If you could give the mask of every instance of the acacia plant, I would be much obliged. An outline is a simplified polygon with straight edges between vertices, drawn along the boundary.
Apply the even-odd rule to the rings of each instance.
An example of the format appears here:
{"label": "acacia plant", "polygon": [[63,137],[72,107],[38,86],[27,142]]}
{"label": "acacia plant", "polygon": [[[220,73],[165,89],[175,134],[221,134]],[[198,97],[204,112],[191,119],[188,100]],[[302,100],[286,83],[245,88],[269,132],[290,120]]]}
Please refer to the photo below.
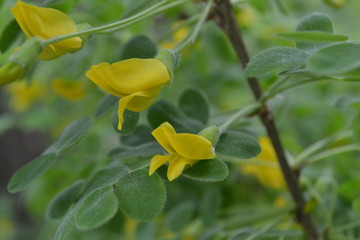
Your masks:
{"label": "acacia plant", "polygon": [[83,1],[79,0],[14,2],[2,1],[1,11],[7,19],[2,23],[0,82],[10,111],[1,118],[0,126],[19,126],[25,129],[34,128],[51,134],[52,140],[42,154],[16,171],[8,182],[7,188],[10,193],[23,192],[30,214],[46,216],[48,220],[37,239],[252,239],[333,239],[358,239],[360,222],[359,178],[356,172],[360,135],[357,88],[360,80],[360,43],[346,34],[336,33],[331,15],[335,15],[343,29],[348,29],[339,16],[356,16],[351,8],[360,7],[359,3],[332,0],[312,1],[216,0]]}

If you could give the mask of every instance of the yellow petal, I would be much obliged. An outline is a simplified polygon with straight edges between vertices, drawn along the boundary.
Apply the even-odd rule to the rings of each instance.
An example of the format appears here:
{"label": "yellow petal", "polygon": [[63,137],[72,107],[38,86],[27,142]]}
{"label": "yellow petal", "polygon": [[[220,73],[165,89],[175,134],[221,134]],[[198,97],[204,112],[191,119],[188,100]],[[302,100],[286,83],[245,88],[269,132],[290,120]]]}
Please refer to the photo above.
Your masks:
{"label": "yellow petal", "polygon": [[259,143],[261,147],[261,153],[256,157],[264,161],[274,162],[278,162],[278,160],[274,149],[270,139],[269,137],[260,137],[259,139]]}
{"label": "yellow petal", "polygon": [[124,94],[123,94],[110,83],[117,81],[115,76],[111,70],[110,65],[109,63],[104,62],[97,65],[92,66],[91,69],[86,72],[86,76],[93,82],[101,88],[107,92],[115,96],[122,97],[124,97]]}
{"label": "yellow petal", "polygon": [[159,144],[168,152],[173,154],[177,152],[175,150],[172,146],[168,139],[168,136],[171,135],[176,134],[176,132],[174,128],[172,127],[170,123],[166,122],[163,122],[159,127],[152,131],[152,134]]}
{"label": "yellow petal", "polygon": [[170,80],[170,76],[167,69],[163,63],[156,59],[143,59],[133,58],[111,64],[110,68],[116,78],[112,78],[108,80],[110,85],[115,89],[116,89],[124,95],[132,94],[133,93],[146,90],[164,84]]}
{"label": "yellow petal", "polygon": [[166,163],[169,159],[170,155],[162,156],[164,155],[155,155],[151,160],[149,170],[149,175],[151,175],[160,167]]}
{"label": "yellow petal", "polygon": [[216,157],[214,150],[210,141],[203,137],[198,135],[186,133],[179,134],[169,134],[167,137],[171,145],[178,154],[185,158],[192,159],[202,160],[203,159],[212,159]]}
{"label": "yellow petal", "polygon": [[189,161],[189,159],[184,158],[179,155],[175,155],[177,156],[170,160],[170,163],[168,168],[167,175],[168,179],[171,181],[180,176],[184,170],[186,165],[192,165],[192,161]]}
{"label": "yellow petal", "polygon": [[122,129],[122,125],[124,122],[123,114],[125,110],[126,109],[137,112],[142,111],[149,107],[152,103],[154,101],[155,97],[151,96],[148,95],[148,92],[144,91],[142,92],[137,92],[133,94],[123,97],[119,100],[118,115],[119,122],[118,123],[118,129],[120,130]]}
{"label": "yellow petal", "polygon": [[53,91],[62,97],[68,100],[76,100],[82,97],[85,93],[85,86],[84,82],[80,81],[74,81],[58,78],[56,78],[52,80],[51,85]]}
{"label": "yellow petal", "polygon": [[[58,36],[77,32],[77,27],[73,20],[65,14],[55,9],[39,7],[34,6],[18,1],[15,6],[11,9],[17,22],[28,37],[36,36],[42,39],[49,39]],[[45,60],[53,59],[66,53],[75,51],[82,47],[82,40],[78,36],[73,38],[67,39],[50,45],[45,48],[39,57],[40,59]]]}

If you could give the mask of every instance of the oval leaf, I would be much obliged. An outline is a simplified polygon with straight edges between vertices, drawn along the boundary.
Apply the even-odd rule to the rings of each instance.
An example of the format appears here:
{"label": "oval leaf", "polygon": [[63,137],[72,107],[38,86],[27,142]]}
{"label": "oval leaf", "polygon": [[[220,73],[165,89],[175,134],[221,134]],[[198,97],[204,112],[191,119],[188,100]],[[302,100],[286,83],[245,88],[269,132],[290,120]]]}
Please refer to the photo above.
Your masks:
{"label": "oval leaf", "polygon": [[77,211],[75,217],[75,223],[78,229],[83,230],[88,230],[93,229],[102,225],[110,220],[116,213],[118,209],[118,204],[117,199],[113,191],[112,186],[107,186],[97,190],[92,193],[84,200],[82,204]]}
{"label": "oval leaf", "polygon": [[145,36],[137,36],[132,39],[124,46],[123,50],[122,55],[121,54],[122,59],[139,58],[152,58],[156,55],[157,51],[157,47],[152,40]]}
{"label": "oval leaf", "polygon": [[227,131],[221,135],[218,142],[216,146],[216,151],[217,157],[226,161],[231,161],[231,159],[248,159],[256,157],[261,151],[261,149],[257,141],[250,137],[245,134],[235,131]]}
{"label": "oval leaf", "polygon": [[206,160],[202,160],[197,163],[193,166],[183,172],[183,175],[191,179],[199,181],[208,182],[214,182],[223,181],[228,175],[228,168],[226,164],[222,161],[215,158],[215,159]]}
{"label": "oval leaf", "polygon": [[83,180],[79,180],[65,189],[56,196],[54,198],[50,203],[48,208],[47,210],[47,214],[48,218],[53,219],[57,219],[62,217],[67,211],[79,195],[80,191],[84,185],[84,181]]}
{"label": "oval leaf", "polygon": [[187,89],[181,96],[179,102],[179,108],[189,117],[199,121],[205,124],[207,123],[209,116],[209,109],[208,102],[206,98],[203,93],[195,89]]}
{"label": "oval leaf", "polygon": [[53,143],[54,144],[50,147],[55,149],[60,153],[65,151],[77,144],[86,134],[88,131],[92,123],[91,119],[87,117],[83,117],[74,121],[65,128],[65,129],[57,140]]}
{"label": "oval leaf", "polygon": [[10,180],[7,187],[9,192],[14,193],[18,192],[22,190],[26,187],[34,180],[41,175],[47,170],[55,163],[56,159],[56,154],[54,153],[48,153],[50,154],[43,155],[37,158],[24,166],[15,173]]}
{"label": "oval leaf", "polygon": [[253,77],[258,76],[265,73],[273,71],[282,71],[292,69],[300,66],[304,64],[306,59],[310,56],[305,52],[294,48],[282,47],[274,47],[263,51],[258,54],[250,61],[245,70],[246,77]]}
{"label": "oval leaf", "polygon": [[164,206],[166,198],[166,194],[164,185],[160,177],[156,174],[149,176],[147,169],[140,169],[132,172],[120,178],[116,186],[115,191],[118,198],[120,209],[126,214],[132,218],[138,221],[151,221],[160,213]]}
{"label": "oval leaf", "polygon": [[318,51],[307,60],[307,65],[310,70],[315,73],[328,75],[333,74],[340,74],[350,72],[360,67],[360,43],[341,43],[328,46],[323,48]]}
{"label": "oval leaf", "polygon": [[276,36],[283,39],[294,41],[319,42],[334,42],[345,41],[349,39],[349,37],[345,35],[322,32],[300,31],[302,32],[291,32],[277,33]]}

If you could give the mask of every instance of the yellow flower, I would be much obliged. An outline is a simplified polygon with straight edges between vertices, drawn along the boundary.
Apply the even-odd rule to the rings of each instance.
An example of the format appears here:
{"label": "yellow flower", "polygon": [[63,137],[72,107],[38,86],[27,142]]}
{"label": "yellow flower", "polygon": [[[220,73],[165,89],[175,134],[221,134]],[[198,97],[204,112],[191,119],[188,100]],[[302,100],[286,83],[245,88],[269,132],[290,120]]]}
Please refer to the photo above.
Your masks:
{"label": "yellow flower", "polygon": [[142,111],[148,108],[153,102],[163,87],[170,79],[170,75],[165,65],[160,61],[156,59],[143,59],[133,58],[110,64],[105,62],[92,66],[90,70],[87,71],[86,76],[102,89],[111,94],[121,98],[119,101],[118,116],[119,120],[118,125],[118,129],[121,130],[123,122],[124,122],[123,115],[125,109],[136,112]]}
{"label": "yellow flower", "polygon": [[200,160],[212,159],[216,157],[214,150],[210,141],[203,137],[195,134],[183,133],[177,134],[173,127],[167,122],[165,122],[152,132],[152,134],[159,143],[169,154],[164,156],[162,155],[156,155],[151,159],[149,171],[149,175],[151,175],[161,166],[168,162],[169,162],[169,165],[167,173],[167,178],[171,181],[180,176],[184,169],[188,166],[192,166]]}
{"label": "yellow flower", "polygon": [[52,80],[51,84],[53,91],[62,97],[68,100],[76,100],[84,96],[85,92],[86,91],[84,82],[80,81],[74,81],[58,78],[56,78]]}
{"label": "yellow flower", "polygon": [[249,164],[245,164],[242,168],[243,173],[248,174],[255,175],[260,182],[262,184],[267,187],[273,188],[278,190],[285,189],[286,186],[283,175],[278,163],[278,160],[273,147],[269,138],[267,137],[260,137],[259,141],[262,151],[254,160],[263,162],[264,163],[254,164],[255,163]]}
{"label": "yellow flower", "polygon": [[[18,0],[15,6],[11,9],[16,20],[28,38],[37,37],[43,40],[52,38],[57,36],[69,34],[77,32],[77,26],[71,18],[65,14],[55,9],[32,6],[33,5],[26,4]],[[68,39],[45,46],[39,57],[42,60],[50,60],[70,52],[76,51],[82,47],[82,40],[78,37]]]}
{"label": "yellow flower", "polygon": [[8,92],[8,93],[12,95],[10,102],[10,108],[17,112],[19,112],[27,110],[33,103],[38,101],[42,99],[45,95],[46,91],[45,87],[41,84],[35,83],[31,83],[31,85],[27,85],[26,81],[24,79],[23,81],[19,81],[15,82],[4,89]]}

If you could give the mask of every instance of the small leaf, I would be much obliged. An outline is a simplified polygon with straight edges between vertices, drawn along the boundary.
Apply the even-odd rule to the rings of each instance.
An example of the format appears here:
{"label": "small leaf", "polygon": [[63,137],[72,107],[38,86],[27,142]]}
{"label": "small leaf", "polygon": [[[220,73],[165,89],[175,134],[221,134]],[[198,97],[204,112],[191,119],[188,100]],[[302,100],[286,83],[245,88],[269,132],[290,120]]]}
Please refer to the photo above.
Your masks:
{"label": "small leaf", "polygon": [[89,194],[90,193],[98,189],[102,188],[106,186],[115,184],[119,179],[122,176],[128,173],[130,169],[126,166],[119,166],[117,167],[111,167],[97,171],[91,178],[86,185],[84,192],[83,190],[83,195]]}
{"label": "small leaf", "polygon": [[140,169],[132,172],[120,178],[116,186],[115,191],[118,198],[120,209],[126,214],[132,218],[138,221],[151,221],[160,213],[164,206],[166,198],[166,194],[164,185],[160,177],[156,174],[149,176],[147,169]]}
{"label": "small leaf", "polygon": [[191,119],[187,117],[174,106],[170,103],[165,101],[159,101],[150,107],[148,114],[148,120],[150,124],[153,128],[156,128],[163,123],[167,121],[179,132],[197,133],[203,129],[205,126],[198,121]]}
{"label": "small leaf", "polygon": [[1,35],[0,40],[0,50],[1,52],[5,52],[15,41],[21,31],[20,31],[21,29],[16,20],[14,19],[6,26]]}
{"label": "small leaf", "polygon": [[168,213],[165,222],[166,226],[172,231],[175,232],[181,231],[192,219],[194,214],[194,209],[195,211],[194,205],[190,202],[185,202],[179,205],[178,205]]}
{"label": "small leaf", "polygon": [[190,178],[191,179],[199,181],[208,182],[214,182],[223,181],[228,175],[228,168],[226,164],[222,161],[215,158],[215,159],[206,160],[202,160],[197,163],[183,172],[183,175]]}
{"label": "small leaf", "polygon": [[76,213],[75,220],[76,227],[81,230],[88,230],[93,229],[102,225],[109,221],[116,213],[118,209],[118,204],[117,199],[113,191],[112,186],[107,186],[97,190],[92,193],[88,196],[86,198],[82,203]]}
{"label": "small leaf", "polygon": [[249,159],[257,156],[261,152],[261,148],[256,140],[250,137],[245,134],[235,131],[227,131],[221,135],[217,145],[216,150],[217,156],[221,159],[227,160],[227,157],[231,158],[244,159]]}
{"label": "small leaf", "polygon": [[198,90],[194,89],[187,89],[181,96],[179,102],[179,107],[185,114],[186,115],[191,118],[199,121],[205,124],[207,123],[209,116],[209,109],[208,102],[206,98],[203,93]]}
{"label": "small leaf", "polygon": [[307,65],[310,70],[315,73],[328,75],[335,74],[340,74],[350,72],[360,67],[360,43],[339,43],[322,48],[313,55],[307,60]]}
{"label": "small leaf", "polygon": [[203,222],[207,225],[213,224],[216,218],[222,201],[221,194],[220,190],[217,188],[213,188],[206,192],[201,202],[200,208],[200,212]]}
{"label": "small leaf", "polygon": [[314,42],[334,42],[345,41],[349,39],[349,37],[345,35],[322,32],[310,31],[301,31],[297,32],[286,32],[274,34],[278,37],[284,39],[293,41]]}
{"label": "small leaf", "polygon": [[282,71],[292,69],[300,66],[304,64],[306,59],[310,56],[305,52],[294,48],[282,47],[273,47],[275,48],[270,48],[263,51],[259,53],[250,61],[245,70],[246,77],[253,77],[257,76],[273,71]]}
{"label": "small leaf", "polygon": [[72,123],[67,126],[58,139],[54,142],[50,148],[56,149],[60,153],[65,151],[74,146],[85,136],[90,128],[92,123],[91,119],[87,117],[83,117],[72,122]]}
{"label": "small leaf", "polygon": [[145,36],[137,36],[132,39],[124,46],[123,51],[121,57],[122,59],[139,58],[152,58],[156,55],[157,51],[157,47],[152,40]]}
{"label": "small leaf", "polygon": [[43,155],[37,158],[24,166],[15,173],[10,180],[7,187],[9,192],[14,193],[18,192],[22,190],[26,187],[34,180],[41,175],[47,170],[55,163],[56,159],[56,154],[54,153],[48,153],[50,154]]}
{"label": "small leaf", "polygon": [[139,120],[139,116],[140,116],[139,112],[135,112],[125,109],[124,113],[123,114],[124,122],[122,126],[122,130],[118,130],[118,120],[119,122],[117,111],[117,107],[115,112],[114,112],[112,124],[113,124],[113,128],[118,132],[122,134],[128,134],[132,133],[135,129]]}
{"label": "small leaf", "polygon": [[95,110],[94,117],[94,119],[98,119],[103,116],[108,112],[109,112],[114,105],[119,101],[119,98],[110,94],[107,94],[100,100]]}
{"label": "small leaf", "polygon": [[[332,33],[334,32],[333,27],[333,21],[327,14],[316,12],[308,15],[302,18],[298,24],[296,28],[297,33],[298,32],[309,31],[319,32]],[[300,42],[300,41],[296,43],[296,47],[303,50],[312,51],[325,46],[328,44],[326,43],[318,43]]]}
{"label": "small leaf", "polygon": [[79,195],[80,191],[83,187],[84,186],[84,182],[83,180],[79,180],[74,183],[65,189],[52,199],[47,210],[47,214],[48,218],[53,219],[57,219],[62,217],[67,211]]}
{"label": "small leaf", "polygon": [[122,144],[135,147],[152,141],[155,141],[154,137],[151,135],[151,131],[152,131],[149,127],[142,125],[138,126],[137,126],[135,130],[130,134],[126,135],[121,135],[120,141]]}

